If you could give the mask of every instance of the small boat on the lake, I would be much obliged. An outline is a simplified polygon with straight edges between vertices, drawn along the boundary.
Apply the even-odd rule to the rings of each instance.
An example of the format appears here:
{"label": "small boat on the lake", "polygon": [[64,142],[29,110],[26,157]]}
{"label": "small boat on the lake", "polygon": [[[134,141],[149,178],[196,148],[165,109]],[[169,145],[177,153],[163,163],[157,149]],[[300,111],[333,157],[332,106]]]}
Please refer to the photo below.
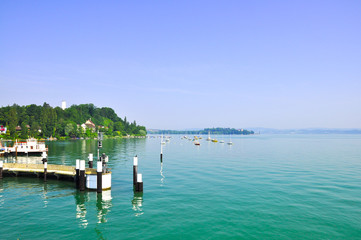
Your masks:
{"label": "small boat on the lake", "polygon": [[208,138],[205,140],[210,141],[212,140],[210,136],[210,132],[208,132]]}
{"label": "small boat on the lake", "polygon": [[214,142],[218,142],[218,140],[217,139],[213,139],[210,141]]}
{"label": "small boat on the lake", "polygon": [[229,145],[233,145],[232,141],[231,140],[231,136],[230,134],[230,138],[229,142],[226,143]]}

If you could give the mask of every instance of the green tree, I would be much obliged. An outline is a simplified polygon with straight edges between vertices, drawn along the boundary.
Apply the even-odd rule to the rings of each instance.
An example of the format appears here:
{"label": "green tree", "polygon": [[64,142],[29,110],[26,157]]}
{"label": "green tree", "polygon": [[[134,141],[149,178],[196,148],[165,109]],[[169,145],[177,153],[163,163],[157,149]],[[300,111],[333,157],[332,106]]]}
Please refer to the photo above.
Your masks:
{"label": "green tree", "polygon": [[64,129],[65,133],[65,135],[68,136],[73,132],[73,124],[71,123],[67,123],[65,127],[65,131]]}
{"label": "green tree", "polygon": [[20,138],[23,139],[27,139],[28,137],[28,128],[26,123],[25,122],[24,120],[21,125],[21,133]]}
{"label": "green tree", "polygon": [[12,138],[16,138],[17,137],[16,132],[16,127],[18,123],[17,113],[15,108],[11,108],[9,114],[9,127],[10,135]]}

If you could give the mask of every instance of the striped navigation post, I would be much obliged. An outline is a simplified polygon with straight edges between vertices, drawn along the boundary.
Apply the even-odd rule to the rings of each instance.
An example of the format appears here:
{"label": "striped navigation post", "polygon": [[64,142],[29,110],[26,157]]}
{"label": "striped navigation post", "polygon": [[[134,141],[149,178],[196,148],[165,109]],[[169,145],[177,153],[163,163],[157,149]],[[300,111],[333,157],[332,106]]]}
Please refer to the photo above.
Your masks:
{"label": "striped navigation post", "polygon": [[84,191],[85,189],[85,160],[80,160],[79,173],[79,189],[80,191]]}
{"label": "striped navigation post", "polygon": [[97,161],[97,193],[102,193],[102,161]]}

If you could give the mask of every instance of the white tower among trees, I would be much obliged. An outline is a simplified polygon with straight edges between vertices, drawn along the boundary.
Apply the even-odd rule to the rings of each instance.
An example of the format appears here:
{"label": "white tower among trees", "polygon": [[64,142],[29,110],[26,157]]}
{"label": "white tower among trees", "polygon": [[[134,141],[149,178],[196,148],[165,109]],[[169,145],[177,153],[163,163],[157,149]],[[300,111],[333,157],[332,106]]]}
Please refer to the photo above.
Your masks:
{"label": "white tower among trees", "polygon": [[66,108],[66,101],[63,100],[61,106],[61,107],[64,111]]}

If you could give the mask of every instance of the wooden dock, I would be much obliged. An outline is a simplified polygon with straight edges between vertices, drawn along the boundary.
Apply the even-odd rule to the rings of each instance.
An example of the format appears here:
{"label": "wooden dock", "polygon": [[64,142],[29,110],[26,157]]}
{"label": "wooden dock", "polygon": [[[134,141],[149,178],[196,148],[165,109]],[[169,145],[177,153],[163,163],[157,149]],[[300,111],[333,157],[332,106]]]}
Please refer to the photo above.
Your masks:
{"label": "wooden dock", "polygon": [[[44,175],[44,164],[32,164],[12,163],[3,163],[3,175],[20,176],[26,175],[29,176],[34,176],[39,177]],[[62,178],[63,179],[74,179],[76,175],[76,171],[74,166],[57,165],[49,164],[47,166],[47,176],[52,177],[58,179]],[[85,174],[90,175],[96,175],[96,169],[86,168],[85,170]]]}

